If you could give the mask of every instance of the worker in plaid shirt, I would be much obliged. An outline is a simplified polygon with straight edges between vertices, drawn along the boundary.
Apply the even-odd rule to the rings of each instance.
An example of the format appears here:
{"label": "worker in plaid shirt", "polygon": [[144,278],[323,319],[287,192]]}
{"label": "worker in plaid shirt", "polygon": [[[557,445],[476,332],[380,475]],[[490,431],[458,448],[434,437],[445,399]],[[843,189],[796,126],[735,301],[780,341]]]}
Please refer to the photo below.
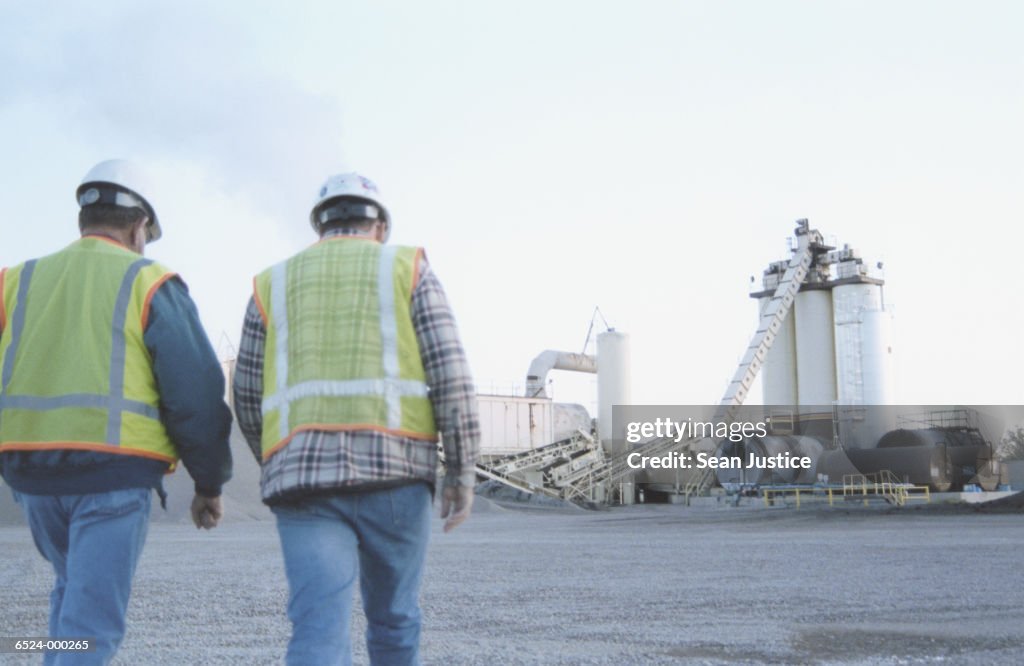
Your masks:
{"label": "worker in plaid shirt", "polygon": [[428,536],[431,496],[437,479],[438,437],[443,444],[446,469],[441,491],[441,513],[446,533],[466,520],[471,510],[480,427],[472,378],[445,293],[420,248],[386,245],[392,223],[373,182],[357,173],[331,176],[320,190],[309,219],[321,241],[257,276],[245,319],[233,387],[238,424],[262,466],[261,494],[276,516],[290,590],[288,614],[294,628],[287,655],[288,664],[349,664],[349,620],[355,576],[358,571],[367,625],[367,646],[373,664],[418,664],[420,621],[418,596]]}

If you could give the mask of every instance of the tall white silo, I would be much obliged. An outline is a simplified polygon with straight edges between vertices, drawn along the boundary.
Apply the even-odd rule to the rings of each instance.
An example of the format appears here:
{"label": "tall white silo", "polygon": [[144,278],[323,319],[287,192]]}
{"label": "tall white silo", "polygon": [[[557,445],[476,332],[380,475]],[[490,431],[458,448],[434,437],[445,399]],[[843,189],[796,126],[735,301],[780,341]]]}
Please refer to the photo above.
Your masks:
{"label": "tall white silo", "polygon": [[837,402],[844,405],[865,405],[865,401],[864,332],[863,322],[865,313],[881,309],[881,285],[864,282],[857,283],[836,285],[832,290],[836,360]]}
{"label": "tall white silo", "polygon": [[[846,245],[838,250],[819,241],[816,246],[812,244],[812,260],[789,314],[777,331],[774,342],[763,362],[761,376],[765,405],[793,404],[832,410],[833,405],[863,406],[891,405],[893,401],[891,319],[883,298],[883,280],[871,275],[856,249]],[[763,289],[750,295],[758,299],[759,313],[764,311],[788,267],[788,261],[770,263],[763,273]],[[800,409],[809,414],[816,410]]]}
{"label": "tall white silo", "polygon": [[613,437],[613,405],[631,405],[631,377],[629,335],[611,329],[598,335],[597,340],[598,392],[598,435],[606,447],[610,447]]}
{"label": "tall white silo", "polygon": [[[764,405],[798,405],[795,320],[791,313],[784,320],[766,357],[761,370]],[[772,299],[766,295],[758,299],[760,314]]]}
{"label": "tall white silo", "polygon": [[836,375],[832,296],[828,289],[804,289],[797,294],[794,304],[796,344],[797,397],[799,405],[820,406],[830,406],[836,399]]}
{"label": "tall white silo", "polygon": [[891,333],[892,313],[884,309],[864,311],[861,315],[861,360],[862,388],[861,395],[866,417],[862,446],[875,446],[884,435],[897,427],[895,413],[887,407],[894,404],[895,397],[893,385],[893,363]]}
{"label": "tall white silo", "polygon": [[892,379],[891,313],[885,309],[881,283],[871,282],[838,285],[833,290],[837,363],[838,403],[850,405],[891,405],[894,398]]}
{"label": "tall white silo", "polygon": [[895,397],[893,362],[892,313],[885,309],[864,312],[862,319],[862,342],[863,356],[862,360],[864,381],[863,396],[865,405],[894,405]]}
{"label": "tall white silo", "polygon": [[852,448],[873,448],[885,433],[895,428],[894,415],[886,406],[891,405],[894,398],[892,388],[890,325],[891,315],[885,308],[881,281],[867,276],[858,263],[844,261],[839,267],[841,282],[833,287],[837,381],[837,403],[851,408],[844,410],[843,439],[846,446]]}

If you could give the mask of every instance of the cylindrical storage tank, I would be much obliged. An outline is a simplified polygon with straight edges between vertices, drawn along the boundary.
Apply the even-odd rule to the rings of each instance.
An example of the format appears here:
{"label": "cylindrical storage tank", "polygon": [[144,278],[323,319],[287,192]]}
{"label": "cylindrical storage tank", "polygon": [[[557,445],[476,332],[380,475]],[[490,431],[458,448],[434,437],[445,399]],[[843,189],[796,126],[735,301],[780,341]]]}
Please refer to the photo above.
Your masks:
{"label": "cylindrical storage tank", "polygon": [[877,448],[895,448],[921,446],[941,446],[947,444],[947,434],[939,429],[931,428],[927,429],[898,429],[888,432],[879,439]]}
{"label": "cylindrical storage tank", "polygon": [[[796,405],[798,400],[795,337],[795,319],[791,313],[785,319],[778,331],[761,369],[763,400],[764,405]],[[760,314],[772,299],[769,297],[763,297],[758,302]]]}
{"label": "cylindrical storage tank", "polygon": [[884,470],[890,471],[900,482],[905,481],[915,485],[926,485],[934,490],[942,492],[949,490],[953,483],[953,468],[945,446],[922,446],[891,447],[870,449],[850,449],[845,452],[853,464],[863,475],[872,474]]}
{"label": "cylindrical storage tank", "polygon": [[629,335],[612,329],[597,336],[598,390],[598,434],[607,452],[618,453],[612,443],[613,435],[613,405],[631,405],[631,377]]}
{"label": "cylindrical storage tank", "polygon": [[841,449],[825,450],[818,458],[816,469],[816,474],[822,481],[832,485],[840,485],[844,483],[844,477],[861,474],[860,470],[855,466],[848,455],[846,450]]}
{"label": "cylindrical storage tank", "polygon": [[743,467],[718,468],[715,472],[716,478],[721,485],[742,483],[759,485],[776,484],[789,484],[797,482],[798,473],[805,470],[782,468],[784,469],[746,468],[752,454],[760,459],[781,454],[786,455],[792,453],[791,438],[782,436],[768,436],[761,438],[757,437],[747,438],[739,442],[724,440],[717,447],[715,456],[719,458],[739,457]]}
{"label": "cylindrical storage tank", "polygon": [[836,368],[837,400],[842,405],[866,405],[864,398],[865,368],[863,363],[865,351],[864,344],[863,317],[866,312],[879,310],[881,306],[880,285],[867,283],[841,284],[833,288],[832,295]]}
{"label": "cylindrical storage tank", "polygon": [[862,347],[863,405],[893,405],[895,398],[893,363],[892,316],[889,311],[879,309],[864,312],[862,316],[861,329]]}
{"label": "cylindrical storage tank", "polygon": [[978,485],[985,491],[993,491],[997,490],[1000,480],[1000,462],[993,458],[993,453],[991,447],[980,447],[975,464],[975,476],[967,481]]}
{"label": "cylindrical storage tank", "polygon": [[808,457],[811,461],[811,467],[808,469],[799,469],[794,483],[803,484],[812,484],[817,482],[817,466],[824,449],[822,442],[815,438],[803,436],[789,437],[790,443],[790,451],[792,455],[800,457]]}
{"label": "cylindrical storage tank", "polygon": [[999,461],[992,457],[992,451],[991,447],[983,447],[978,453],[978,459],[974,466],[977,472],[974,478],[971,478],[970,482],[981,486],[981,490],[990,492],[998,489],[1000,480],[999,478],[1002,466]]}
{"label": "cylindrical storage tank", "polygon": [[794,302],[795,314],[797,387],[799,404],[810,406],[831,406],[836,399],[836,381],[832,297],[828,290],[812,289],[799,292]]}
{"label": "cylindrical storage tank", "polygon": [[962,446],[948,446],[947,451],[952,469],[952,481],[954,486],[958,488],[971,483],[977,484],[984,490],[994,490],[998,482],[998,476],[997,469],[991,464],[992,448],[986,445],[964,445]]}
{"label": "cylindrical storage tank", "polygon": [[978,433],[936,428],[914,430],[900,429],[892,431],[883,436],[878,445],[880,449],[888,449],[913,447],[939,449],[944,452],[948,481],[947,487],[960,487],[968,483],[976,483],[985,490],[993,490],[998,484],[998,467],[992,463],[992,449]]}

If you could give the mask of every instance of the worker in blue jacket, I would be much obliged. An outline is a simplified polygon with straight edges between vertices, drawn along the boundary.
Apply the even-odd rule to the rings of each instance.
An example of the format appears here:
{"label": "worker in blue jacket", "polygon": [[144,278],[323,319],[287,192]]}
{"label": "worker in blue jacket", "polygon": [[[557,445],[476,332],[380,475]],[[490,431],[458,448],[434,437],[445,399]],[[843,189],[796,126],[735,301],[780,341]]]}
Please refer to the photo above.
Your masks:
{"label": "worker in blue jacket", "polygon": [[22,507],[39,552],[51,563],[57,576],[50,600],[49,637],[90,639],[91,652],[46,652],[43,663],[108,663],[122,642],[132,578],[147,532],[153,489],[163,496],[161,478],[181,460],[196,484],[191,514],[197,527],[214,528],[222,516],[221,489],[232,473],[228,439],[232,415],[224,401],[224,376],[184,283],[172,271],[142,256],[146,245],[162,235],[143,175],[133,163],[110,159],[92,168],[77,190],[81,238],[59,252],[0,271],[0,471]]}

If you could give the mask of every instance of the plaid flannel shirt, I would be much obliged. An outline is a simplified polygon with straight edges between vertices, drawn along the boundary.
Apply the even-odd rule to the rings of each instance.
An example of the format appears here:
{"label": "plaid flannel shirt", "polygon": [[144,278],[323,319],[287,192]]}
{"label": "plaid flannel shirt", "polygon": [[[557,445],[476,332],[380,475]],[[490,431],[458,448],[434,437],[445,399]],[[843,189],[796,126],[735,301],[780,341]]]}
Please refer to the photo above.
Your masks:
{"label": "plaid flannel shirt", "polygon": [[[299,432],[288,444],[262,463],[261,485],[263,500],[268,501],[293,496],[334,490],[342,492],[412,480],[422,480],[434,485],[437,477],[438,450],[434,444],[379,431],[313,431]],[[477,402],[469,367],[458,334],[454,318],[441,285],[423,258],[419,280],[412,296],[411,315],[424,368],[436,425],[441,437],[447,470],[444,481],[445,486],[475,485],[475,463],[479,454],[480,427]],[[255,301],[250,299],[245,318],[233,385],[236,419],[257,460],[261,460],[263,370],[266,329]],[[338,235],[339,229],[325,236]]]}

